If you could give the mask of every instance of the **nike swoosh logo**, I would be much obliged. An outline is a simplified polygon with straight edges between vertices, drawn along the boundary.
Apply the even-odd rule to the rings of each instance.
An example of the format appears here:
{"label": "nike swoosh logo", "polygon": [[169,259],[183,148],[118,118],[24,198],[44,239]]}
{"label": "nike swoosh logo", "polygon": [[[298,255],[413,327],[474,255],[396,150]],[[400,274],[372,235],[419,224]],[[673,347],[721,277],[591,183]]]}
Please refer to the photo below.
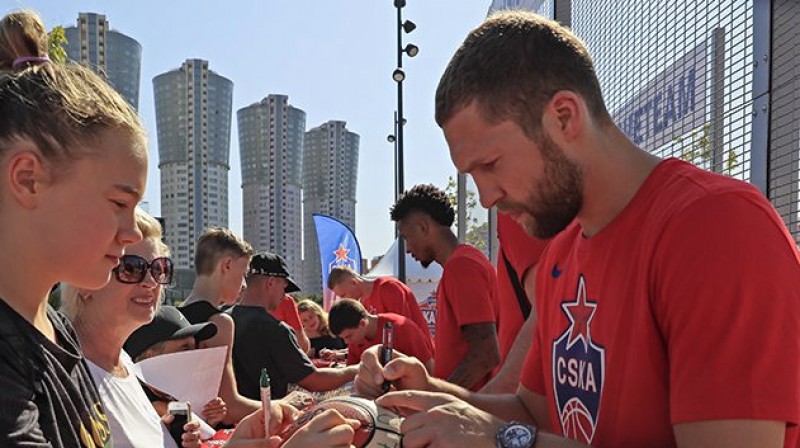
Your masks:
{"label": "nike swoosh logo", "polygon": [[558,269],[558,263],[554,264],[551,274],[553,278],[557,278],[561,276],[562,271]]}

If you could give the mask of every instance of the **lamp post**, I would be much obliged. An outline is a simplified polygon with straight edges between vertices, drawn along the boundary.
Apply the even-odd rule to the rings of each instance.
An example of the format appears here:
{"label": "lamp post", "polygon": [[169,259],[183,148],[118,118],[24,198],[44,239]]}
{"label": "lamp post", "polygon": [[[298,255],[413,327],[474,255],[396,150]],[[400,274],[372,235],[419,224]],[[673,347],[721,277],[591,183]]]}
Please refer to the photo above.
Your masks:
{"label": "lamp post", "polygon": [[[403,32],[410,33],[417,27],[411,20],[402,21],[402,9],[406,4],[406,0],[394,0],[394,5],[397,11],[397,67],[391,75],[397,86],[397,108],[395,122],[395,139],[396,149],[395,153],[396,171],[396,199],[404,190],[403,145],[403,131],[405,123],[403,112],[403,82],[405,78],[405,73],[402,68],[402,61],[404,53],[411,57],[417,56],[419,49],[414,43],[403,47],[402,36]],[[398,238],[398,279],[402,282],[406,282],[405,247],[405,242],[399,234],[399,229],[396,225],[396,234]]]}
{"label": "lamp post", "polygon": [[[394,164],[394,198],[395,204],[397,201],[401,193],[398,175],[397,171],[398,165],[398,144],[397,140],[398,126],[398,115],[397,111],[394,111],[394,119],[393,123],[394,125],[392,134],[387,135],[387,141],[393,144]],[[395,237],[399,237],[399,233],[396,226]]]}

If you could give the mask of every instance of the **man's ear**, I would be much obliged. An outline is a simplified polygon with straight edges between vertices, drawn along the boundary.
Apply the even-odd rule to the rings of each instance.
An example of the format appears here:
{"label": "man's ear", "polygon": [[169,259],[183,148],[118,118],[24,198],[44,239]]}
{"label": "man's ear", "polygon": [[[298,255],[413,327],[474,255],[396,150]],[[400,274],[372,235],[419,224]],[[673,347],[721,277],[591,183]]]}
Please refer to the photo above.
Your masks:
{"label": "man's ear", "polygon": [[427,235],[431,228],[430,217],[419,217],[414,224],[417,228],[418,232],[422,235]]}
{"label": "man's ear", "polygon": [[219,263],[220,269],[221,274],[225,274],[227,273],[232,269],[233,259],[231,256],[226,255],[221,258]]}
{"label": "man's ear", "polygon": [[9,190],[13,198],[23,207],[28,209],[32,209],[36,207],[39,201],[41,190],[48,180],[47,170],[43,163],[40,155],[33,149],[28,149],[16,153],[9,158],[7,169],[7,179]]}
{"label": "man's ear", "polygon": [[542,117],[543,128],[551,137],[556,143],[561,144],[569,143],[579,136],[583,132],[588,116],[588,107],[583,97],[575,92],[567,90],[563,90],[555,93],[545,107]]}

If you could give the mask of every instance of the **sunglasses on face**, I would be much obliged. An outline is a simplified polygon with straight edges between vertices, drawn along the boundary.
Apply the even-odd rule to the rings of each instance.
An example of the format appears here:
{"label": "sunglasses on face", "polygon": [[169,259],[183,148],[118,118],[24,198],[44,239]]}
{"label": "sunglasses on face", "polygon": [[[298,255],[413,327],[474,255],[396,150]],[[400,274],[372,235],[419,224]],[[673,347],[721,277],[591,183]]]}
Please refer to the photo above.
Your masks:
{"label": "sunglasses on face", "polygon": [[152,262],[148,263],[145,258],[135,255],[123,255],[120,259],[119,265],[113,269],[116,278],[119,282],[127,284],[135,284],[144,281],[146,275],[148,270],[156,283],[164,285],[170,284],[173,278],[174,270],[173,262],[170,258],[164,257],[155,258]]}

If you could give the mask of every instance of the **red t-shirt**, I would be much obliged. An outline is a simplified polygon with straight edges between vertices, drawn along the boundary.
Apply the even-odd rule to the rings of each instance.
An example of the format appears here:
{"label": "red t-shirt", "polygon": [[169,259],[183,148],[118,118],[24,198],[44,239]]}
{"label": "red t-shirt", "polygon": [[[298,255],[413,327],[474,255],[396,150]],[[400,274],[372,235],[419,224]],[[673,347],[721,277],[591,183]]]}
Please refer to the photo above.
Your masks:
{"label": "red t-shirt", "polygon": [[524,321],[518,299],[513,287],[503,258],[503,253],[516,272],[519,280],[522,285],[524,273],[538,263],[539,259],[549,240],[541,240],[528,235],[522,227],[511,218],[502,213],[497,213],[497,232],[500,243],[500,252],[497,263],[498,305],[498,340],[502,362],[506,359],[507,355],[511,348]]}
{"label": "red t-shirt", "polygon": [[378,316],[378,330],[374,338],[366,340],[359,344],[348,345],[347,365],[355,364],[359,362],[362,354],[367,348],[382,343],[383,329],[387,322],[392,322],[394,329],[394,349],[406,355],[415,357],[424,363],[433,358],[433,347],[432,342],[429,336],[423,333],[416,323],[404,316],[392,313],[380,313]]}
{"label": "red t-shirt", "polygon": [[371,293],[366,297],[362,299],[362,304],[370,314],[391,313],[398,314],[407,317],[417,324],[430,339],[430,333],[427,322],[422,314],[417,301],[413,293],[407,285],[392,277],[379,277],[374,281]]}
{"label": "red t-shirt", "polygon": [[522,385],[546,399],[550,420],[544,424],[552,431],[598,447],[643,446],[656,448],[676,446],[672,426],[681,423],[723,419],[788,420],[785,447],[797,447],[800,415],[800,267],[797,248],[778,214],[760,192],[746,183],[706,172],[676,159],[668,159],[657,166],[624,210],[598,233],[586,239],[577,221],[552,240],[541,260],[536,279],[537,333],[523,369]]}
{"label": "red t-shirt", "polygon": [[270,313],[277,319],[284,322],[295,330],[295,331],[299,335],[303,328],[299,315],[297,304],[291,296],[285,294],[278,307]]}
{"label": "red t-shirt", "polygon": [[[489,322],[497,323],[496,271],[484,254],[474,247],[466,244],[459,244],[446,261],[437,291],[437,309],[435,333],[435,344],[438,348],[435,353],[434,377],[447,379],[467,354],[469,349],[468,343],[463,339],[461,328],[466,325]],[[490,375],[483,379],[471,389],[476,391],[485,384]]]}

